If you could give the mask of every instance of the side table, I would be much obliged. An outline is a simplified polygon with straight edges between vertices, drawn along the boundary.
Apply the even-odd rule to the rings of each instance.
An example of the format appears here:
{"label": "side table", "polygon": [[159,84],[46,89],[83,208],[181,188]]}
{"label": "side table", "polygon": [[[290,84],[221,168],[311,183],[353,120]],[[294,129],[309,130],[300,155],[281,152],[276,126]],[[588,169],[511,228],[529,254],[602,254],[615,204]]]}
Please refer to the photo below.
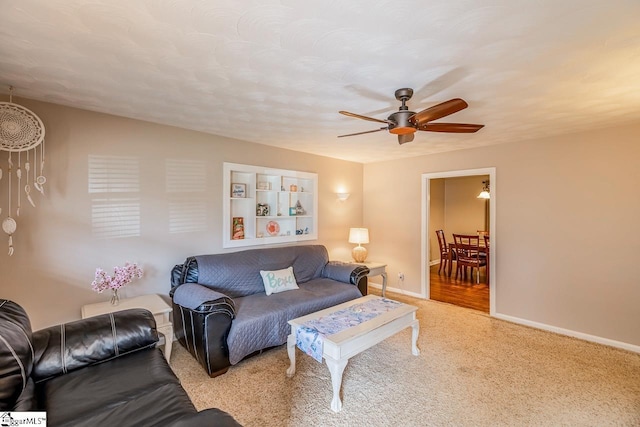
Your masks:
{"label": "side table", "polygon": [[164,347],[164,355],[167,361],[170,362],[173,338],[173,328],[169,316],[172,310],[170,306],[157,294],[150,294],[148,295],[143,295],[131,298],[126,298],[120,299],[119,305],[113,305],[109,302],[97,303],[82,306],[81,311],[81,315],[83,319],[89,317],[134,308],[141,308],[149,310],[154,316],[158,333],[162,334],[165,342]]}
{"label": "side table", "polygon": [[382,276],[383,281],[382,286],[382,296],[386,297],[385,293],[386,291],[387,281],[386,264],[382,263],[375,262],[371,262],[367,261],[362,263],[356,262],[354,260],[342,261],[354,264],[361,265],[368,267],[370,271],[367,277]]}

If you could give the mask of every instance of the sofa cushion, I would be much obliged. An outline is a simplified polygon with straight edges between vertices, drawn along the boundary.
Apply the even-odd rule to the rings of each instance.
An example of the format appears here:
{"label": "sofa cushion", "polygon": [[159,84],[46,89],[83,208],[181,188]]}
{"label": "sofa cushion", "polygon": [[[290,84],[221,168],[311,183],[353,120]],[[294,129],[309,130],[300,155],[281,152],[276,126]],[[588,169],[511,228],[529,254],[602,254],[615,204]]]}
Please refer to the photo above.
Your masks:
{"label": "sofa cushion", "polygon": [[264,289],[267,296],[277,293],[299,289],[293,272],[293,268],[291,267],[282,270],[268,271],[261,270],[260,272],[263,282]]}
{"label": "sofa cushion", "polygon": [[232,365],[236,364],[249,355],[257,351],[286,343],[290,331],[290,327],[287,322],[292,319],[342,303],[362,296],[360,292],[356,286],[324,278],[318,278],[299,285],[299,289],[292,292],[285,292],[269,296],[264,293],[251,295],[235,299],[236,309],[236,317],[231,326],[227,340],[229,351],[229,360]]}
{"label": "sofa cushion", "polygon": [[[302,246],[290,246],[278,248],[257,249],[231,253],[194,256],[197,263],[197,277],[198,283],[234,298],[265,292],[259,270],[276,270],[285,269],[292,266],[298,284],[320,277],[323,269],[328,261],[328,254],[326,248],[321,245],[306,245]],[[189,278],[189,273],[184,276]]]}
{"label": "sofa cushion", "polygon": [[27,386],[33,365],[34,355],[31,339],[31,327],[29,319],[23,308],[11,301],[0,299],[0,411],[13,410],[17,401]]}
{"label": "sofa cushion", "polygon": [[46,410],[49,424],[58,426],[147,425],[165,425],[184,416],[195,412],[195,408],[168,365],[161,351],[155,348],[141,351],[97,365],[89,366],[36,385],[40,409]]}

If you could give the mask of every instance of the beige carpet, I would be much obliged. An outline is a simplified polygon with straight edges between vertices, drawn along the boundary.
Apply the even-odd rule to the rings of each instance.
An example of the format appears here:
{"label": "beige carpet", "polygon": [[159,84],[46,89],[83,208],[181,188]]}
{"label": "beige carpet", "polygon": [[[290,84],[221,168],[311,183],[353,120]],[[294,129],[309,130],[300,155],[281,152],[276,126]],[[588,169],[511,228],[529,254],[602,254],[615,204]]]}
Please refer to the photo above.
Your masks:
{"label": "beige carpet", "polygon": [[[493,319],[479,312],[436,302],[411,299],[417,307],[421,328],[419,340],[420,356],[411,356],[409,328],[351,359],[345,370],[342,388],[343,410],[336,414],[330,410],[331,384],[328,368],[297,350],[297,373],[292,379],[287,378],[285,372],[289,364],[285,345],[234,365],[225,375],[210,379],[186,350],[176,343],[172,357],[173,368],[198,409],[217,407],[229,412],[244,426],[577,426],[640,426],[640,355]],[[389,295],[402,301],[401,296]]]}

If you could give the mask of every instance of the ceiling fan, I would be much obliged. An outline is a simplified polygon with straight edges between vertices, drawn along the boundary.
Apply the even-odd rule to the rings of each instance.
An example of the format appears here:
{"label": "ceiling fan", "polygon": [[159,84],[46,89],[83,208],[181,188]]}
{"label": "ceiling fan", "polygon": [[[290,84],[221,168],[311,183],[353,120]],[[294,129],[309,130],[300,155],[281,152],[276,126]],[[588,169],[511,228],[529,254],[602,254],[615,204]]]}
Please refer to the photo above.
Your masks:
{"label": "ceiling fan", "polygon": [[380,123],[385,123],[386,126],[373,130],[337,136],[342,137],[352,136],[388,130],[390,133],[398,135],[398,143],[402,144],[413,141],[415,132],[419,130],[424,131],[458,133],[475,133],[485,125],[454,123],[429,123],[433,121],[467,108],[468,104],[463,100],[458,97],[431,107],[417,113],[409,110],[405,103],[413,96],[413,89],[409,88],[403,88],[395,91],[395,96],[402,104],[397,112],[392,113],[387,119],[379,119],[365,116],[345,111],[339,111],[339,113],[347,116]]}

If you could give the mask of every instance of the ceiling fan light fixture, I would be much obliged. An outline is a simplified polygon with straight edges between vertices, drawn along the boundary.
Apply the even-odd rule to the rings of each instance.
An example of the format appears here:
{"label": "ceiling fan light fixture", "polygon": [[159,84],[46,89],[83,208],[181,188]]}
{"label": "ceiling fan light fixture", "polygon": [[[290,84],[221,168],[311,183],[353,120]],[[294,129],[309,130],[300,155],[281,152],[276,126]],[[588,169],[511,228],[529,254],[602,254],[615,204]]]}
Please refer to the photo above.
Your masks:
{"label": "ceiling fan light fixture", "polygon": [[417,129],[412,127],[396,127],[389,129],[389,132],[393,134],[400,135],[405,135],[414,133],[418,130]]}
{"label": "ceiling fan light fixture", "polygon": [[391,123],[389,126],[389,132],[393,134],[400,135],[404,135],[416,133],[417,129],[409,120],[415,113],[411,111],[405,110],[400,110],[402,111],[395,112],[388,117],[388,119]]}

